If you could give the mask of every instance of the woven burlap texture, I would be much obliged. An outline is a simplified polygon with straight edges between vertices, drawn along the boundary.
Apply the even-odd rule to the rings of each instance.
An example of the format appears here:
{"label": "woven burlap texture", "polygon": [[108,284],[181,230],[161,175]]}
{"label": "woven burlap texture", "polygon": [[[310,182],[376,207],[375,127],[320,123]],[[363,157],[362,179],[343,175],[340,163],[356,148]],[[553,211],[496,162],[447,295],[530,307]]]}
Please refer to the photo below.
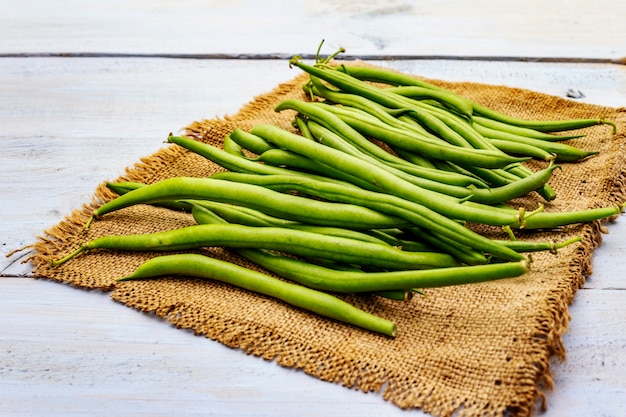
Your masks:
{"label": "woven burlap texture", "polygon": [[[604,226],[598,222],[547,233],[519,233],[519,239],[562,240],[579,234],[584,240],[558,252],[533,255],[532,272],[523,277],[495,282],[428,290],[426,296],[417,296],[406,302],[391,301],[371,296],[345,296],[346,300],[363,309],[397,322],[398,337],[388,338],[301,311],[273,299],[214,282],[173,277],[156,280],[116,283],[116,279],[126,275],[155,253],[127,253],[111,251],[92,251],[54,269],[49,260],[61,257],[86,240],[108,234],[146,233],[194,224],[190,215],[148,206],[131,207],[102,217],[85,233],[82,228],[94,208],[115,197],[103,184],[95,190],[93,202],[75,211],[37,240],[32,261],[37,277],[47,278],[85,288],[111,291],[112,299],[144,312],[152,312],[177,326],[287,367],[298,368],[314,377],[366,392],[382,392],[382,397],[403,408],[418,408],[435,416],[524,416],[533,414],[552,383],[549,367],[551,356],[565,357],[561,339],[569,323],[568,305],[591,270],[591,255],[600,242]],[[585,130],[587,136],[569,142],[584,149],[600,150],[600,154],[581,163],[563,165],[550,182],[559,197],[546,205],[546,211],[563,211],[619,204],[624,198],[624,133],[612,134],[609,126],[598,126]],[[521,117],[542,119],[604,117],[617,121],[620,133],[626,128],[626,110],[582,104],[521,89],[470,83],[454,83],[430,80],[490,107]],[[303,73],[244,106],[236,115],[191,123],[186,134],[216,145],[236,127],[246,130],[259,123],[272,123],[292,131],[293,111],[276,113],[273,106],[287,98],[306,99],[301,88],[307,77]],[[118,179],[150,183],[173,176],[207,176],[221,168],[173,144],[137,162]],[[253,267],[223,249],[208,249],[209,254]],[[528,197],[515,203],[533,208],[540,202],[539,197]]]}

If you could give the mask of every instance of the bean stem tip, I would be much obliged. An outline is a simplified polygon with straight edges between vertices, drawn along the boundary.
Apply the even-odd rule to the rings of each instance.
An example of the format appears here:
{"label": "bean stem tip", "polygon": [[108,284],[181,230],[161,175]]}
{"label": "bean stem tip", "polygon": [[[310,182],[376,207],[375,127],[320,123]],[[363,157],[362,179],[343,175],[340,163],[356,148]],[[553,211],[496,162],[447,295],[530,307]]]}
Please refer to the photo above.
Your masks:
{"label": "bean stem tip", "polygon": [[73,258],[81,253],[85,252],[87,250],[87,246],[85,245],[80,245],[78,249],[77,249],[65,256],[59,259],[51,261],[51,265],[54,267],[61,265]]}

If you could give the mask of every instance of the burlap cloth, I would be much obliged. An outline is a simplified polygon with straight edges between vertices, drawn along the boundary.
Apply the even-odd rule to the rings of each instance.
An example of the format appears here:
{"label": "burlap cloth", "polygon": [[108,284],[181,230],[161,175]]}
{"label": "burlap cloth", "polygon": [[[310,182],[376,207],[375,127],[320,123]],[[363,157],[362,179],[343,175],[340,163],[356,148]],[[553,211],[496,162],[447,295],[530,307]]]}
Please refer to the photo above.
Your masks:
{"label": "burlap cloth", "polygon": [[[546,253],[535,255],[531,273],[521,278],[488,283],[429,290],[426,297],[418,296],[407,302],[390,301],[372,296],[346,296],[348,302],[398,323],[398,338],[392,339],[310,314],[271,299],[215,282],[177,278],[118,283],[114,280],[127,274],[154,254],[94,251],[53,269],[48,262],[67,253],[84,240],[107,234],[145,233],[193,224],[191,216],[160,208],[137,206],[108,215],[94,223],[86,236],[81,229],[93,208],[116,196],[102,184],[95,192],[93,201],[72,213],[37,240],[33,258],[35,275],[87,288],[111,291],[112,299],[141,311],[155,313],[174,325],[287,367],[297,368],[317,378],[367,392],[382,392],[382,397],[403,408],[419,408],[435,416],[462,416],[531,415],[542,402],[544,392],[553,386],[549,366],[551,356],[565,357],[561,337],[569,324],[568,305],[590,271],[593,251],[600,244],[603,225],[598,222],[541,235],[519,235],[524,238],[563,240],[574,235],[583,235],[583,242],[559,251],[557,255]],[[584,149],[600,150],[600,155],[556,171],[551,183],[558,196],[545,210],[573,210],[614,204],[624,201],[624,134],[612,135],[608,125],[585,130],[587,137],[570,142]],[[552,119],[565,118],[606,117],[618,122],[620,133],[626,130],[626,110],[582,104],[526,90],[470,83],[452,83],[430,80],[493,108],[521,117]],[[304,98],[301,87],[307,76],[301,74],[245,105],[236,115],[217,120],[202,120],[189,125],[187,133],[207,142],[218,143],[235,127],[247,129],[258,123],[272,123],[290,130],[294,112],[275,113],[272,108],[280,101],[289,97]],[[151,182],[174,176],[206,176],[216,171],[217,166],[176,146],[168,146],[138,162],[118,179]],[[240,262],[239,258],[223,250],[212,249],[211,254]],[[518,202],[535,208],[540,199],[532,198]]]}

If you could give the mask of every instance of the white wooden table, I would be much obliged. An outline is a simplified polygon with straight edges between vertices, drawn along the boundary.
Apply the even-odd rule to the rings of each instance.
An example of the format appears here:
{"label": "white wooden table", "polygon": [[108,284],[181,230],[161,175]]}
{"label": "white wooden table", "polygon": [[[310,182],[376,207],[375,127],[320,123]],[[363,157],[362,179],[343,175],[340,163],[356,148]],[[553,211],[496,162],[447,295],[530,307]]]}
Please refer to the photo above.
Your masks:
{"label": "white wooden table", "polygon": [[[291,54],[314,53],[321,39],[326,39],[326,54],[343,45],[350,55],[376,59],[378,64],[434,78],[504,84],[562,96],[571,88],[585,93],[581,101],[618,107],[626,105],[626,48],[626,3],[610,1],[410,1],[376,0],[349,2],[326,0],[302,1],[69,1],[5,0],[0,5],[0,252],[6,254],[25,245],[89,199],[97,183],[119,176],[125,167],[160,148],[167,134],[199,119],[234,114],[245,102],[298,74],[285,61]],[[19,255],[0,259],[0,416],[168,416],[217,415],[319,416],[324,415],[362,416],[425,415],[418,411],[404,412],[378,396],[345,389],[222,346],[112,302],[106,294],[75,289],[61,284],[32,279],[32,271]],[[556,389],[547,395],[548,416],[626,416],[626,219],[617,220],[594,257],[594,271],[571,305],[571,327],[564,337],[568,361],[552,363]]]}

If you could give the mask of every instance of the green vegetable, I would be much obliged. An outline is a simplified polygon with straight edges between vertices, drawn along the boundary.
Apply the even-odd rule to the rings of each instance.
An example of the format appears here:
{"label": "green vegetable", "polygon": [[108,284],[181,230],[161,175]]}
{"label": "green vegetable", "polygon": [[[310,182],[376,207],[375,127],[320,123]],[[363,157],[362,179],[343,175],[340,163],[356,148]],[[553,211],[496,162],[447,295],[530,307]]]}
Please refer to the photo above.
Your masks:
{"label": "green vegetable", "polygon": [[220,281],[251,291],[281,300],[290,305],[327,317],[392,337],[396,336],[397,328],[394,322],[376,316],[359,309],[336,297],[320,291],[283,281],[265,274],[231,263],[197,254],[176,254],[156,257],[145,262],[131,274],[119,280],[126,281],[167,276],[179,277],[177,276],[195,277]]}

